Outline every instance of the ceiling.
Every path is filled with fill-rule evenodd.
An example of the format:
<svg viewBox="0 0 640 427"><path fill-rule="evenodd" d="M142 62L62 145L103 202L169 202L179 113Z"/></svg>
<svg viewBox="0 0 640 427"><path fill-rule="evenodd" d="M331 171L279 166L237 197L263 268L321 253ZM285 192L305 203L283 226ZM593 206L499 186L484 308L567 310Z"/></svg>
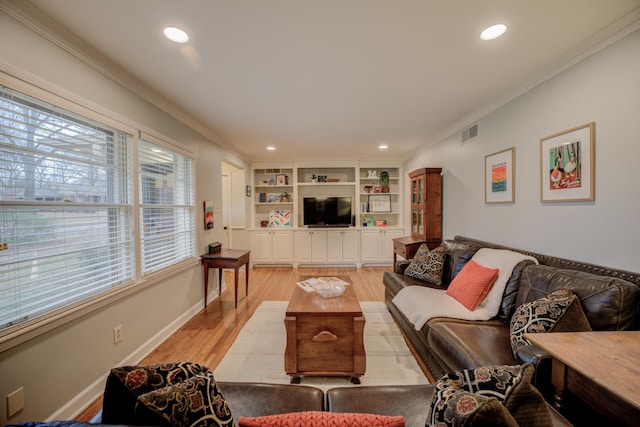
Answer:
<svg viewBox="0 0 640 427"><path fill-rule="evenodd" d="M30 0L32 4L115 63L124 79L144 82L137 92L169 112L183 111L203 131L247 160L342 159L405 159L421 147L434 144L461 131L488 112L500 106L562 69L639 16L640 0L304 0ZM188 32L191 40L183 46L166 40L161 33L164 26L177 26ZM510 28L502 38L487 42L478 37L484 27L502 22ZM378 144L388 144L388 150L378 150ZM268 144L277 147L273 153L266 150Z"/></svg>

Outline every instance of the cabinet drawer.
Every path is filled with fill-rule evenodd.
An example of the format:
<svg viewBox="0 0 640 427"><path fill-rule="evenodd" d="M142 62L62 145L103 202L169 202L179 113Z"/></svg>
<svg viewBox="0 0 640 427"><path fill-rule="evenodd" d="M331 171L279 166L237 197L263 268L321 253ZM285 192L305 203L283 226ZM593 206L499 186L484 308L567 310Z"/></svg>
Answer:
<svg viewBox="0 0 640 427"><path fill-rule="evenodd" d="M297 332L297 346L298 372L308 371L313 372L351 372L354 368L353 354L354 350L354 322L352 317L338 316L336 317L317 317L313 318L299 317L296 324Z"/></svg>

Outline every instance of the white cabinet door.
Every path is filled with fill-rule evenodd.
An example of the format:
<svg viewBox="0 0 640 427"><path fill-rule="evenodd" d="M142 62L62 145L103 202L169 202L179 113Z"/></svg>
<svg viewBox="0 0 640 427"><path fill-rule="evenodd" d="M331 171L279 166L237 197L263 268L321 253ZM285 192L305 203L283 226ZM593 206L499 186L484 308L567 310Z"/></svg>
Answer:
<svg viewBox="0 0 640 427"><path fill-rule="evenodd" d="M357 262L357 232L353 231L331 231L327 233L327 259L331 262Z"/></svg>
<svg viewBox="0 0 640 427"><path fill-rule="evenodd" d="M304 231L296 232L295 238L296 240L296 262L324 262L328 259L326 255L327 251L326 243L327 239L327 235L326 231L317 231Z"/></svg>
<svg viewBox="0 0 640 427"><path fill-rule="evenodd" d="M270 231L252 231L251 259L252 263L263 263L270 262L272 257L272 240Z"/></svg>
<svg viewBox="0 0 640 427"><path fill-rule="evenodd" d="M289 263L293 262L293 235L291 231L272 231L272 261L276 263Z"/></svg>
<svg viewBox="0 0 640 427"><path fill-rule="evenodd" d="M393 239L399 237L403 237L403 230L395 230L381 230L381 261L387 262L393 262L393 255L394 251L393 246Z"/></svg>
<svg viewBox="0 0 640 427"><path fill-rule="evenodd" d="M379 261L381 257L380 252L380 234L379 230L361 230L360 247L360 258L362 262L375 262Z"/></svg>

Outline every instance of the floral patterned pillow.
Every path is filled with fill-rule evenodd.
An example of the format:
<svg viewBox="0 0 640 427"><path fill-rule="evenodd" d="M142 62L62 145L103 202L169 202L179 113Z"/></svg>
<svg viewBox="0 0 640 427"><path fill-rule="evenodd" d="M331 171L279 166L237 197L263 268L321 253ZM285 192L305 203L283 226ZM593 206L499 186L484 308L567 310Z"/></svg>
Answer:
<svg viewBox="0 0 640 427"><path fill-rule="evenodd" d="M442 275L445 256L445 251L444 246L441 245L430 251L426 243L423 243L417 251L404 273L406 275L413 278L431 283L440 286L442 283Z"/></svg>
<svg viewBox="0 0 640 427"><path fill-rule="evenodd" d="M530 364L511 366L492 366L452 372L445 375L436 382L434 395L431 402L427 425L459 425L454 423L455 419L464 415L459 412L466 408L472 408L476 405L489 403L477 396L493 397L497 399L507 410L519 427L544 427L553 425L550 414L543 397L530 382L535 368ZM475 403L467 399L461 402L463 394L452 400L451 394L466 392L475 396ZM511 425L508 419L500 419L500 425ZM470 418L468 426L477 425L472 422L476 418ZM496 413L494 407L491 413Z"/></svg>
<svg viewBox="0 0 640 427"><path fill-rule="evenodd" d="M568 289L560 289L540 299L521 305L515 312L510 323L510 337L512 350L515 358L518 349L531 343L524 337L524 333L536 333L556 331L561 332L573 331L578 332L591 330L589 323L581 307L579 299Z"/></svg>

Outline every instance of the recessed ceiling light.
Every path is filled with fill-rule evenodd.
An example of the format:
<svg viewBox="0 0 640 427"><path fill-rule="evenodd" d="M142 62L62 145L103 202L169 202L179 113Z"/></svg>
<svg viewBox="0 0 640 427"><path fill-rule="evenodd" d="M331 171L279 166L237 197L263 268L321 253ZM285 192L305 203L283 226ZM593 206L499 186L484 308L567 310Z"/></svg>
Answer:
<svg viewBox="0 0 640 427"><path fill-rule="evenodd" d="M384 144L381 144L377 147L382 150L389 148L388 147L388 145Z"/></svg>
<svg viewBox="0 0 640 427"><path fill-rule="evenodd" d="M266 149L270 151L275 151L276 149L276 147L274 146L267 146Z"/></svg>
<svg viewBox="0 0 640 427"><path fill-rule="evenodd" d="M186 32L178 28L172 27L167 27L162 31L166 38L177 43L185 43L190 39Z"/></svg>
<svg viewBox="0 0 640 427"><path fill-rule="evenodd" d="M480 35L481 39L487 41L495 39L503 35L507 31L507 26L503 24L497 24L489 27L484 30Z"/></svg>

